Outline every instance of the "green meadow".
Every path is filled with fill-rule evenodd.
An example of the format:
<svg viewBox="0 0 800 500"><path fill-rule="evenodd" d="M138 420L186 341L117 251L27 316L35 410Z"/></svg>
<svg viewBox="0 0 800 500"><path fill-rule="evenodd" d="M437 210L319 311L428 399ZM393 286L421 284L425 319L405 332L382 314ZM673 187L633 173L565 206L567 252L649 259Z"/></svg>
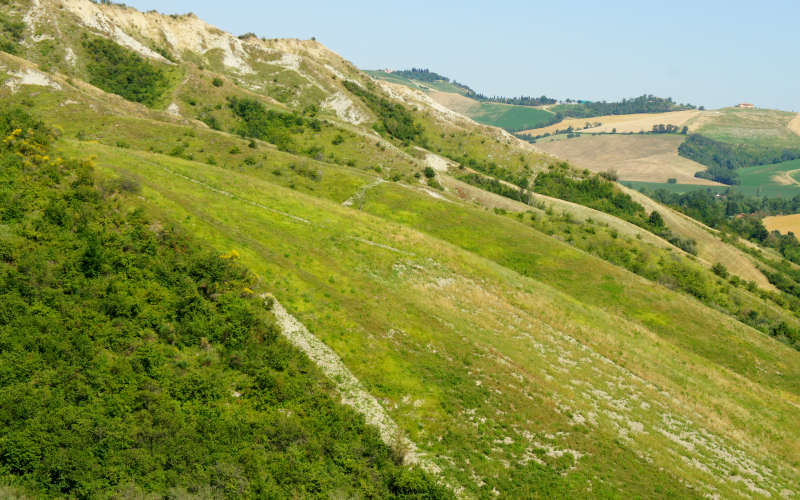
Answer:
<svg viewBox="0 0 800 500"><path fill-rule="evenodd" d="M622 490L641 497L698 495L673 479L676 474L711 485L729 497L740 494L729 474L747 474L738 451L744 447L762 475L769 471L775 489L791 482L774 464L791 458L798 433L785 425L800 391L800 360L793 351L682 294L671 291L589 255L510 218L433 197L422 191L392 183L377 184L353 174L355 192L365 192L353 208L342 207L337 196L322 196L322 184L312 195L268 181L269 174L252 175L152 153L72 141L61 143L65 154L94 154L104 176L133 175L143 183L143 202L168 220L177 221L221 252L238 251L244 264L273 287L273 293L322 340L332 347L411 438L441 469L448 480L479 497L496 488L516 497L556 492L565 496L585 496L589 483L594 493L615 498ZM668 436L696 436L691 443L709 469L685 469L686 447ZM735 442L722 438L735 428L741 437ZM776 366L774 371L761 371L760 366ZM740 382L732 387L730 374Z"/></svg>

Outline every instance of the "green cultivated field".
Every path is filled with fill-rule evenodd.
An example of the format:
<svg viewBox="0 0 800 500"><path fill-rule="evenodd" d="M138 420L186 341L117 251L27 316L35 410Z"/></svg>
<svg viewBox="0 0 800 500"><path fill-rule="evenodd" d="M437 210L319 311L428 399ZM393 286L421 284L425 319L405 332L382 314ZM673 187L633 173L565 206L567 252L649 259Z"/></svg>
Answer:
<svg viewBox="0 0 800 500"><path fill-rule="evenodd" d="M505 104L499 103L481 102L479 108L469 113L469 117L480 123L499 127L509 131L516 131L542 127L552 123L554 114L546 110L530 107Z"/></svg>
<svg viewBox="0 0 800 500"><path fill-rule="evenodd" d="M800 159L776 164L736 169L742 184L731 187L750 196L791 198L800 195ZM729 186L712 186L677 184L655 183L632 181L624 181L623 184L637 189L643 186L649 190L665 189L671 192L682 193L699 190L709 189L713 192L725 192ZM776 179L783 179L783 183ZM796 184L788 184L792 181Z"/></svg>
<svg viewBox="0 0 800 500"><path fill-rule="evenodd" d="M776 164L750 167L737 170L743 190L748 190L754 194L771 197L775 196L786 197L792 197L800 194L800 159Z"/></svg>

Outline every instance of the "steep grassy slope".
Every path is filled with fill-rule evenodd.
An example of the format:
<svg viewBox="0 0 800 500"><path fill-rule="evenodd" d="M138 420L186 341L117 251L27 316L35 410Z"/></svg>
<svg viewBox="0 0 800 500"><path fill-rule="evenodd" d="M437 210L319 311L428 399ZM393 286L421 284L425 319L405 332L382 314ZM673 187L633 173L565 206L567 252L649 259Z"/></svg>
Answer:
<svg viewBox="0 0 800 500"><path fill-rule="evenodd" d="M404 205L387 212L405 218L403 227L228 171L153 155L141 156L107 148L100 161L107 172L129 171L140 175L146 184L145 198L220 248L238 248L244 263L275 284L275 294L322 339L334 348L416 442L457 484L475 493L495 488L511 497L532 492L546 484L571 496L584 494L590 481L595 493L629 490L647 496L667 494L690 495L666 475L671 470L702 490L712 485L729 496L738 494L737 481L752 481L752 487L781 489L795 473L769 464L778 457L791 457L798 440L784 424L797 397L798 354L689 299L670 293L546 238L528 242L535 251L514 257L495 229L469 236L470 226L448 203L420 194L416 203L443 207L426 218L413 207L406 188L372 188L364 208L385 215L373 199L397 200ZM474 215L494 229L504 223L521 243L536 235L515 222L476 211ZM416 225L498 261L486 260L406 227ZM530 273L536 268L580 302L515 271ZM761 430L734 443L721 438L734 430L742 436ZM710 469L686 469L681 455ZM762 482L747 470L774 478ZM582 301L599 299L602 310ZM664 309L652 309L655 293ZM642 293L642 306L628 300ZM774 438L756 438L769 428ZM608 439L616 435L622 441L610 447ZM746 455L738 455L734 447L746 447ZM736 342L714 340L713 333ZM565 466L567 475L551 474ZM459 223L442 218L449 212ZM761 372L758 365L778 368ZM234 199L215 190L235 193Z"/></svg>
<svg viewBox="0 0 800 500"><path fill-rule="evenodd" d="M693 222L633 192L646 209L635 214L641 220L657 210L672 230L697 238L700 259L693 259L647 229L596 210L535 194L530 205L501 200L453 178L469 173L493 178L501 187L520 190L556 162L498 129L478 125L436 104L425 92L370 79L315 42L232 37L190 16L164 16L76 0L53 1L15 2L13 14L33 24L20 53L43 63L32 34L69 32L63 47L75 51L75 65L64 59L51 62L70 77L50 74L24 60L0 54L3 105L21 105L61 129L58 155L94 158L100 186L141 186L136 195L112 199L107 210L142 208L163 226L177 226L217 253L237 258L282 305L332 350L329 357L312 355L326 374L339 359L404 437L391 453L360 423L321 447L338 482L295 488L295 495L350 496L349 488L376 486L363 495L430 497L440 493L417 471L400 467L392 458L423 467L458 497L662 498L796 496L800 465L800 430L794 423L800 400L800 353L770 327L779 324L796 333L800 319L780 298L741 283L738 276L769 285L747 255ZM179 74L158 103L136 104L83 83L85 58L80 41L83 33L115 39L119 45ZM349 413L329 399L339 397L371 420L370 407L343 390L341 376L325 381L311 368L307 402ZM707 269L722 259L737 276L723 278ZM308 439L293 448L295 456L318 446ZM238 367L213 362L208 366L225 374ZM162 490L144 485L143 495ZM281 394L277 384L265 394Z"/></svg>
<svg viewBox="0 0 800 500"><path fill-rule="evenodd" d="M141 187L132 176L113 183L97 183L90 162L57 159L48 146L47 130L21 112L4 110L0 117L0 202L0 426L0 483L37 497L132 498L147 495L221 497L306 497L322 491L338 491L344 495L396 496L410 494L448 496L419 470L401 467L401 456L383 444L377 432L352 411L341 406L331 385L309 360L283 341L265 302L257 294L271 287L234 262L236 255L205 249L163 218L154 218L134 200ZM0 489L3 498L15 495Z"/></svg>

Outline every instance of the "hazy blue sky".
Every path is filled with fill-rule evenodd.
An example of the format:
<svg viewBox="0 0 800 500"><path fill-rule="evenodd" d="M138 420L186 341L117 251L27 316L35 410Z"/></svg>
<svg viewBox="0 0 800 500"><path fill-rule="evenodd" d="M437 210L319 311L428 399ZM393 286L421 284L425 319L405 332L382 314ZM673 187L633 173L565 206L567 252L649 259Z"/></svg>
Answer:
<svg viewBox="0 0 800 500"><path fill-rule="evenodd" d="M294 1L266 2L254 0L201 1L125 0L141 10L157 9L166 13L193 12L210 23L238 35L249 31L265 37L314 37L363 69L425 67L493 95L546 95L558 98L615 99L650 93L710 107L721 107L745 101L761 106L800 111L800 4L797 0L591 1L499 1L495 2L412 0L401 2L361 1Z"/></svg>

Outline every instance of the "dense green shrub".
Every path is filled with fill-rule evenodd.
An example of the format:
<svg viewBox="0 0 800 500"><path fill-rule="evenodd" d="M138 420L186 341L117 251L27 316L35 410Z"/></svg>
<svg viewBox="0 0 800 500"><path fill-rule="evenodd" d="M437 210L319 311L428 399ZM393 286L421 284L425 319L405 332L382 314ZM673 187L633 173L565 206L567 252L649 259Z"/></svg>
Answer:
<svg viewBox="0 0 800 500"><path fill-rule="evenodd" d="M398 456L381 442L378 432L353 411L340 405L330 384L306 357L282 339L263 300L252 290L261 284L236 262L236 252L223 255L204 249L177 229L153 219L125 195L137 188L127 180L98 184L89 162L53 160L49 155L47 129L17 110L0 110L0 217L0 429L0 484L11 484L35 498L199 497L204 498L311 498L337 494L349 498L441 498L450 496L421 471L400 466Z"/></svg>
<svg viewBox="0 0 800 500"><path fill-rule="evenodd" d="M380 118L380 122L374 126L379 133L384 133L399 140L406 142L417 142L424 145L423 129L421 125L415 122L413 116L401 104L395 103L368 91L356 83L349 81L342 82L347 90L357 96Z"/></svg>
<svg viewBox="0 0 800 500"><path fill-rule="evenodd" d="M533 199L530 192L520 187L515 188L501 182L494 178L474 173L469 173L458 176L458 179L469 184L473 185L494 193L523 203L530 204Z"/></svg>
<svg viewBox="0 0 800 500"><path fill-rule="evenodd" d="M87 68L90 83L104 90L121 96L129 100L142 103L148 106L153 106L164 94L169 86L169 81L164 71L160 68L146 59L108 39L102 38L87 37L82 41L88 56Z"/></svg>
<svg viewBox="0 0 800 500"><path fill-rule="evenodd" d="M622 192L611 182L598 175L590 175L583 178L574 178L563 166L550 169L537 175L534 182L534 191L540 193L584 205L622 218L643 226L647 220L647 215L643 206L637 203L628 195Z"/></svg>
<svg viewBox="0 0 800 500"><path fill-rule="evenodd" d="M296 146L292 134L302 134L306 128L315 131L321 130L321 122L314 118L306 118L296 113L282 112L267 109L262 103L254 99L246 98L228 97L228 106L240 121L239 134L245 137L257 138L276 145L281 150L295 152Z"/></svg>

